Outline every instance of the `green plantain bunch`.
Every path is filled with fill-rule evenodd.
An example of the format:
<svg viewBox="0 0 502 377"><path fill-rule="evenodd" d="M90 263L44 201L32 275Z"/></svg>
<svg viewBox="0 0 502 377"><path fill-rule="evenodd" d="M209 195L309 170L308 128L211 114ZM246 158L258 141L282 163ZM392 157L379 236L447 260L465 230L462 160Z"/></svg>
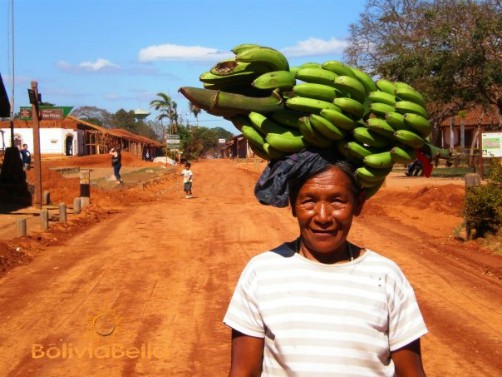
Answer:
<svg viewBox="0 0 502 377"><path fill-rule="evenodd" d="M178 89L189 101L212 115L221 116L232 122L248 141L255 154L267 160L276 160L310 146L336 149L342 158L352 162L356 167L356 176L368 197L374 195L383 184L394 163L407 164L415 159L417 150L438 151L427 139L432 130L423 96L411 86L405 83L381 79L375 81L362 70L332 59L323 63L310 62L290 68L287 58L276 49L255 44L241 44L232 48L233 58L221 61L199 76L204 88L184 87Z"/></svg>

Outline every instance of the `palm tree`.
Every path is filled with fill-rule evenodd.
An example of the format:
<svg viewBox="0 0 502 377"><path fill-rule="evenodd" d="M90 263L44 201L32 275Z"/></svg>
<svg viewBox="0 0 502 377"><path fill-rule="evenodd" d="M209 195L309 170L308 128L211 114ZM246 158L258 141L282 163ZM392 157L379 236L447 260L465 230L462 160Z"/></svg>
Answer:
<svg viewBox="0 0 502 377"><path fill-rule="evenodd" d="M171 99L171 97L165 93L160 92L156 95L160 98L150 101L150 107L152 107L157 111L159 111L159 115L155 118L162 123L162 120L166 118L169 119L169 132L170 134L174 124L174 134L177 130L177 122L178 118L177 109L177 103Z"/></svg>
<svg viewBox="0 0 502 377"><path fill-rule="evenodd" d="M192 114L193 114L196 119L196 125L198 125L198 116L201 111L201 109L196 105L190 102L189 105L189 109Z"/></svg>

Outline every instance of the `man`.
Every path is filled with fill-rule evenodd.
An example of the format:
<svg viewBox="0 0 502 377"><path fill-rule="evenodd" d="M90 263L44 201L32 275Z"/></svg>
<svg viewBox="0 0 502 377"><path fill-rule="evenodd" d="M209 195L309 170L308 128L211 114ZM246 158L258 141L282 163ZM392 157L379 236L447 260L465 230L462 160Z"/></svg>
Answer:
<svg viewBox="0 0 502 377"><path fill-rule="evenodd" d="M20 152L21 159L23 163L23 170L26 171L30 169L31 167L31 153L29 152L27 144L23 144L21 149Z"/></svg>

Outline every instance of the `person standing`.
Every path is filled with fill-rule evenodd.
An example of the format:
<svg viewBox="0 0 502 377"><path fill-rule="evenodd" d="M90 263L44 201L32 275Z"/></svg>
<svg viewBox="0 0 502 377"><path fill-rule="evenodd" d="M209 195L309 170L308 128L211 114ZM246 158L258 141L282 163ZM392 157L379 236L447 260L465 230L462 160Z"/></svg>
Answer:
<svg viewBox="0 0 502 377"><path fill-rule="evenodd" d="M191 164L187 161L184 168L181 172L182 177L183 175L183 181L184 191L187 199L192 197L192 183L193 173L191 170Z"/></svg>
<svg viewBox="0 0 502 377"><path fill-rule="evenodd" d="M329 151L305 150L269 164L255 186L255 195L260 203L277 207L291 206L292 214L298 221L298 237L252 258L241 274L223 322L232 329L232 343L230 376L296 376L300 377L325 376L401 376L424 377L420 346L420 340L427 330L412 287L396 263L373 250L354 244L348 240L353 218L360 215L366 199L365 188L360 186L354 173L355 168Z"/></svg>
<svg viewBox="0 0 502 377"><path fill-rule="evenodd" d="M30 169L31 167L31 154L28 148L27 144L23 144L21 149L20 152L21 159L23 163L23 170L26 171Z"/></svg>
<svg viewBox="0 0 502 377"><path fill-rule="evenodd" d="M121 151L120 147L116 148L112 148L109 153L112 155L112 165L114 174L116 181L117 185L123 183L123 181L120 174L121 166L122 166L121 161L122 156L121 155Z"/></svg>

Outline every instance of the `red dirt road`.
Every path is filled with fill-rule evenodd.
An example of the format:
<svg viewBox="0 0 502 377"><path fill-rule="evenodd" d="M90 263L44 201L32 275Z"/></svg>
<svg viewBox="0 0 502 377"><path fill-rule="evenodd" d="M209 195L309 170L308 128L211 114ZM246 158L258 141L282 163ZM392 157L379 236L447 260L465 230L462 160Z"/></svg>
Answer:
<svg viewBox="0 0 502 377"><path fill-rule="evenodd" d="M61 234L39 249L31 263L17 267L0 278L0 376L41 376L45 377L102 376L226 376L229 363L230 333L221 321L239 274L251 256L296 237L296 223L287 209L270 208L258 204L253 195L254 182L265 164L237 163L227 160L194 162L194 199L185 199L179 181L175 190L159 185L151 188L155 195L136 192L125 187L112 192L129 202L95 209L94 224L84 223L70 236ZM411 178L393 174L388 180L385 188L369 201L361 217L356 219L350 237L353 242L380 252L398 263L413 284L430 332L423 340L423 359L428 376L445 377L502 376L502 258L488 254L475 242L462 243L453 238L455 230L462 222L460 215L464 189L462 180Z"/></svg>

